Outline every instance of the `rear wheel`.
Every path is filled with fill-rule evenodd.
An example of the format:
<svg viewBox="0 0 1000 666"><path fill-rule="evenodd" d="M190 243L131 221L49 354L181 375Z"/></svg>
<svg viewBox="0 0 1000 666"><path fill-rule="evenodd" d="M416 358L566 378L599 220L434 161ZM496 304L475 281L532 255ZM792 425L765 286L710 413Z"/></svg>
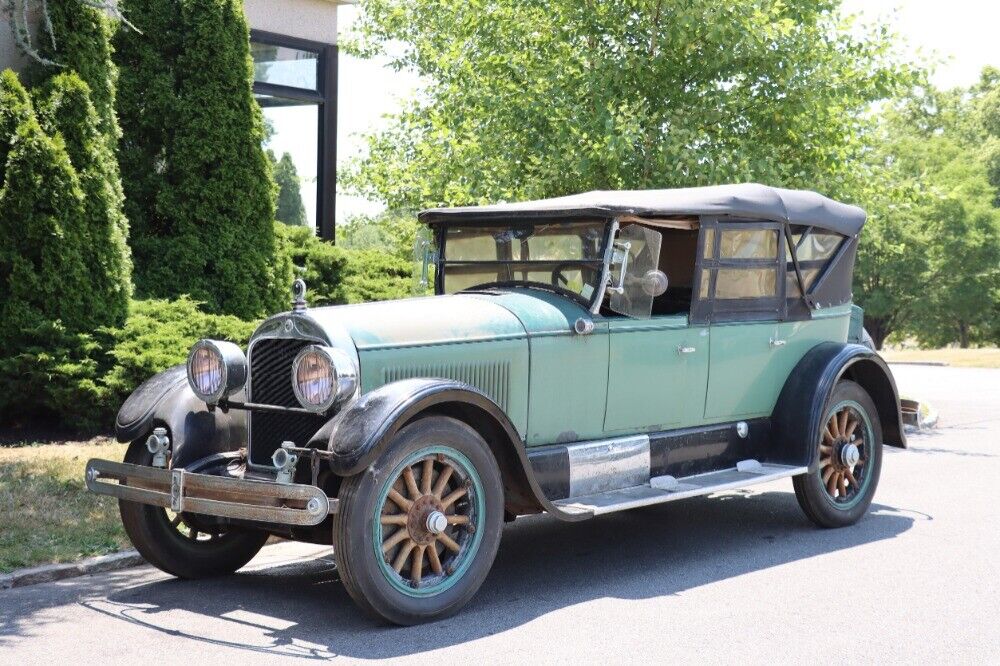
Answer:
<svg viewBox="0 0 1000 666"><path fill-rule="evenodd" d="M180 578L194 579L229 574L241 568L255 556L267 541L268 535L263 532L213 526L198 521L196 516L174 513L164 508L120 500L119 509L125 531L138 552L151 564L164 571ZM152 455L147 449L143 439L131 443L125 457L125 462L140 465L151 465Z"/></svg>
<svg viewBox="0 0 1000 666"><path fill-rule="evenodd" d="M339 508L334 517L334 549L342 581L355 602L371 616L406 625L435 620L456 612L475 594L489 572L499 544L503 518L503 489L499 470L488 445L477 432L464 423L448 417L428 417L404 427L367 471L344 480L339 495Z"/></svg>
<svg viewBox="0 0 1000 666"><path fill-rule="evenodd" d="M879 479L882 459L881 426L875 406L868 394L860 385L848 380L841 380L834 389L817 445L818 470L795 477L793 483L797 500L808 518L821 527L840 527L856 523L870 506Z"/></svg>

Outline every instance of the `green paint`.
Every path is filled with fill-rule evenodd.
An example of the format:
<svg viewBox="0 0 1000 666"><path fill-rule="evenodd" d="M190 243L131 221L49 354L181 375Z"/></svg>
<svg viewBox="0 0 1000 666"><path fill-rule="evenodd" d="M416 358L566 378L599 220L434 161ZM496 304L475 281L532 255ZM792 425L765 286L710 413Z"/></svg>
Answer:
<svg viewBox="0 0 1000 666"><path fill-rule="evenodd" d="M608 433L663 429L701 423L708 372L709 342L708 328L701 326L689 327L687 315L658 317L648 320L616 320L611 322L610 361L605 429Z"/></svg>

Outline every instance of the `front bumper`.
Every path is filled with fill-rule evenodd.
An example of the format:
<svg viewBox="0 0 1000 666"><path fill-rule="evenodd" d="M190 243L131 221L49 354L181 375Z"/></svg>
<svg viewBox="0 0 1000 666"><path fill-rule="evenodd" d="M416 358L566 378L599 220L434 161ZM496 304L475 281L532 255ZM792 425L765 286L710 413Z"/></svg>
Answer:
<svg viewBox="0 0 1000 666"><path fill-rule="evenodd" d="M119 498L123 500L167 508L177 513L185 512L227 518L286 525L305 526L317 525L337 510L338 499L329 499L321 488L311 485L239 479L188 472L183 469L168 469L92 459L86 465L86 485L90 491Z"/></svg>

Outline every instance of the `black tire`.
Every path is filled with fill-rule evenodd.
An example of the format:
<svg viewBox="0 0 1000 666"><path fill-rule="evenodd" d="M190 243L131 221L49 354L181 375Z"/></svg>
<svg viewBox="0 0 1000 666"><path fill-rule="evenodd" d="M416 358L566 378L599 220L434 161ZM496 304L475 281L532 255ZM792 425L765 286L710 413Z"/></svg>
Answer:
<svg viewBox="0 0 1000 666"><path fill-rule="evenodd" d="M815 447L819 448L818 469L793 478L793 485L798 503L808 518L820 527L835 528L854 524L866 513L871 503L879 481L882 461L882 428L875 405L866 391L853 381L843 380L836 385L828 402L822 428L837 427L842 419L847 421L846 432L852 433L858 439L850 440L842 433L829 431L834 437L821 435ZM855 466L844 465L841 449L852 443L858 447L860 458ZM856 433L858 428L863 429L860 438ZM856 427L851 429L851 424L856 422Z"/></svg>
<svg viewBox="0 0 1000 666"><path fill-rule="evenodd" d="M119 509L124 528L133 545L146 561L165 572L180 578L195 579L230 574L241 568L257 554L269 538L267 533L252 530L228 529L205 540L192 539L190 530L186 535L171 520L164 508L120 500ZM144 440L140 439L129 445L124 462L141 465L151 465L152 455L146 447Z"/></svg>
<svg viewBox="0 0 1000 666"><path fill-rule="evenodd" d="M340 578L354 601L367 615L399 625L410 625L440 619L456 612L467 603L483 583L494 561L501 535L504 513L504 494L500 472L489 446L473 428L453 418L434 416L415 421L401 430L366 471L345 479L339 491L339 506L333 522L333 542ZM445 490L436 493L439 498L464 487L466 495L445 511L452 510L445 536L454 544L462 539L461 552L447 551L430 535L430 547L438 572L423 580L418 573L405 580L401 571L390 571L394 559L422 569L426 552L418 547L401 554L409 539L386 551L385 547L399 532L421 523L420 502L433 498L423 490L409 496L421 497L407 511L386 495L401 487L404 470L420 469L431 458L429 478L441 480ZM452 466L461 457L460 465L472 468L462 484L458 482L463 471L446 474L434 465ZM398 527L383 525L390 511L413 522ZM450 525L455 515L473 525ZM395 530L383 539L383 529ZM458 506L469 515L460 517Z"/></svg>

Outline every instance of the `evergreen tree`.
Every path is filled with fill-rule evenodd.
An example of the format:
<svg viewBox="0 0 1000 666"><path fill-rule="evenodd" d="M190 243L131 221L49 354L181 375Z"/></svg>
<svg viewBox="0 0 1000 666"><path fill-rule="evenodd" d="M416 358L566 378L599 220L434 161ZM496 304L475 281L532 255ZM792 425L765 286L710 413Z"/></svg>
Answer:
<svg viewBox="0 0 1000 666"><path fill-rule="evenodd" d="M276 219L286 224L297 226L308 226L308 221L305 209L301 195L300 180L295 166L289 153L284 152L279 160L275 160L272 151L267 151L274 165L274 179L278 187Z"/></svg>
<svg viewBox="0 0 1000 666"><path fill-rule="evenodd" d="M274 196L271 166L261 146L264 135L262 115L253 95L248 30L241 3L236 0L128 0L122 8L143 34L125 34L120 41L122 82L119 110L127 125L137 118L139 129L129 128L121 148L127 195L136 225L135 242L138 290L148 296L171 297L187 293L213 310L252 319L283 305L289 277L275 258ZM150 128L150 136L143 136L141 128Z"/></svg>
<svg viewBox="0 0 1000 666"><path fill-rule="evenodd" d="M47 322L61 321L68 331L90 330L104 323L92 310L90 275L82 255L83 232L81 222L85 217L84 194L61 136L50 137L42 129L19 81L9 70L0 77L1 118L20 117L12 135L0 134L0 145L8 146L0 189L0 296L0 358L16 355L26 341L27 332ZM10 123L4 121L2 129L9 131ZM13 108L6 104L15 101Z"/></svg>
<svg viewBox="0 0 1000 666"><path fill-rule="evenodd" d="M59 135L63 138L68 156L77 175L84 198L84 213L78 224L82 257L90 276L86 293L79 294L94 322L102 326L119 326L125 323L131 292L131 259L127 244L128 226L122 210L122 194L117 162L113 153L101 131L102 121L91 100L89 87L75 72L56 75L37 92L39 120L49 136Z"/></svg>

